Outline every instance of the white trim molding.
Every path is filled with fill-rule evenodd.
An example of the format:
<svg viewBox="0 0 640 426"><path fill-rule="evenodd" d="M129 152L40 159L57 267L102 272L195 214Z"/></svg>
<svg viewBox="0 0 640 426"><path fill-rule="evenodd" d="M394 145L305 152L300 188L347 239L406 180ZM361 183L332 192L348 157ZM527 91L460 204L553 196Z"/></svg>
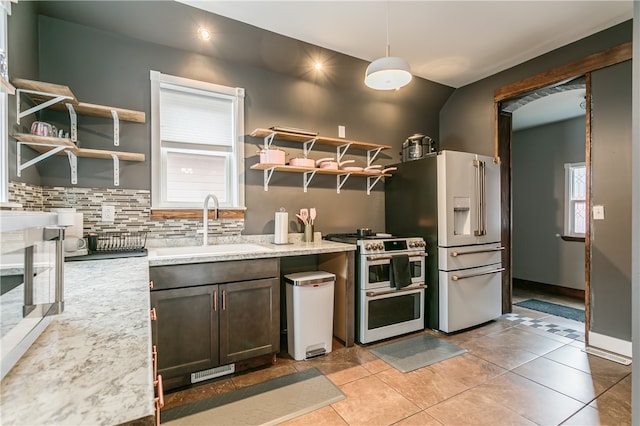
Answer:
<svg viewBox="0 0 640 426"><path fill-rule="evenodd" d="M590 331L589 330L588 338L589 346L601 349L630 358L632 357L632 343L633 342L619 339Z"/></svg>

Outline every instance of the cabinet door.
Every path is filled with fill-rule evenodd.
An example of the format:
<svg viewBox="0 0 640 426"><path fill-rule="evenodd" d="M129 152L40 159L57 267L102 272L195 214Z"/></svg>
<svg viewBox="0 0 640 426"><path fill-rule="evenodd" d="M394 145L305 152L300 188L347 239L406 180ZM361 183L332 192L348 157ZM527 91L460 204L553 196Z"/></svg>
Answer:
<svg viewBox="0 0 640 426"><path fill-rule="evenodd" d="M280 292L279 280L275 278L242 282L219 286L221 295L221 304L219 312L220 330L220 363L225 364L262 355L279 352L279 326L280 314L279 310Z"/></svg>
<svg viewBox="0 0 640 426"><path fill-rule="evenodd" d="M218 314L215 309L215 302L217 289L217 285L211 285L169 290L151 291L151 306L156 309L157 321L152 322L152 336L158 352L158 371L166 378L174 377L213 367L218 365Z"/></svg>

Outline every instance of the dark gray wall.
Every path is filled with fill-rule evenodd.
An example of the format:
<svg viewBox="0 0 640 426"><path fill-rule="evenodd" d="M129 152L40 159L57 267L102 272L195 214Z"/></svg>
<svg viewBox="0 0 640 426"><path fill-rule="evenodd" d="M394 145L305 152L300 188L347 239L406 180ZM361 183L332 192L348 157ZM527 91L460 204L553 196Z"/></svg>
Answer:
<svg viewBox="0 0 640 426"><path fill-rule="evenodd" d="M513 278L584 290L585 286L585 243L565 241L558 237L563 234L565 184L564 163L585 162L585 116L514 132L512 142L512 188L512 238Z"/></svg>
<svg viewBox="0 0 640 426"><path fill-rule="evenodd" d="M603 205L605 209L605 220L592 220L591 269L591 331L631 342L631 202L632 172L631 151L632 107L630 86L632 65L630 60L592 73L592 205Z"/></svg>
<svg viewBox="0 0 640 426"><path fill-rule="evenodd" d="M446 149L476 152L487 155L494 155L493 145L494 141L494 91L499 88L532 76L583 58L587 56L630 41L632 37L632 21L630 20L526 62L472 84L457 89L449 98L440 113L440 137L441 148Z"/></svg>
<svg viewBox="0 0 640 426"><path fill-rule="evenodd" d="M323 135L337 137L337 125L346 125L346 138L394 146L380 157L377 164L388 164L398 161L401 142L415 131L436 136L439 131L438 112L454 89L417 78L405 89L395 92L376 92L366 88L362 81L367 62L319 48L173 2L41 2L39 12L52 16L41 16L39 23L39 80L67 84L81 101L146 111L147 124L122 123L120 151L143 152L148 158L144 163L121 162L121 188L150 189L150 93L149 70L246 89L245 110L245 130L248 135L254 128L277 125L311 129ZM366 196L366 179L354 177L349 179L340 194L336 194L335 176L315 176L306 195L302 189L302 174L274 174L268 193L263 190L263 173L248 168L257 161L256 151L263 141L246 136L246 234L273 233L273 215L281 206L293 212L304 206L318 208L317 229L324 233L351 231L357 227L368 226L381 231L384 227L384 185L378 184L370 196ZM111 125L109 120L79 116L81 147L110 149ZM80 158L78 186L89 187L113 187L111 161ZM66 157L57 157L42 162L38 168L44 185L69 186L69 173ZM216 39L206 47L192 37L194 22L206 19L215 29ZM299 64L311 65L306 59L317 55L326 58L323 76L314 74ZM335 155L334 149L315 147L311 157L318 158ZM67 124L66 114L46 112L43 116L49 120ZM299 145L280 144L293 158L301 152ZM351 151L346 158L366 162L366 152ZM76 23L71 20L80 21L93 27Z"/></svg>

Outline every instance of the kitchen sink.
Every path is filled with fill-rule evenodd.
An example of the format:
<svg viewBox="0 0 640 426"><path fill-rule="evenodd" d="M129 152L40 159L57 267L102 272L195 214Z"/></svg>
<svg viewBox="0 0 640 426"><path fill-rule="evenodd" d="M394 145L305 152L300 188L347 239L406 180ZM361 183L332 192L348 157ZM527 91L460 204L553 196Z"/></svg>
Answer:
<svg viewBox="0 0 640 426"><path fill-rule="evenodd" d="M156 258L169 257L173 258L180 257L192 257L216 255L251 253L269 252L273 249L261 245L249 243L232 243L230 244L219 244L203 246L172 247L162 248L153 248L149 249L149 257Z"/></svg>

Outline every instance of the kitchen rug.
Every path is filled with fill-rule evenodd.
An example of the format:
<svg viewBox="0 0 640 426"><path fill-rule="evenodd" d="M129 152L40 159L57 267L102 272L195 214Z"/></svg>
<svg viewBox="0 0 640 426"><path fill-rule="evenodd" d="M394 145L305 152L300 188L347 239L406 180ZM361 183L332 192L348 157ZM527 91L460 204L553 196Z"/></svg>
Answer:
<svg viewBox="0 0 640 426"><path fill-rule="evenodd" d="M346 398L342 392L316 368L311 368L306 370L222 394L206 399L170 409L161 411L161 423L173 425L274 425L331 404Z"/></svg>
<svg viewBox="0 0 640 426"><path fill-rule="evenodd" d="M372 353L390 364L398 370L404 373L412 371L467 352L467 350L454 345L436 337L427 334L423 334L418 336L404 340L380 346L369 350Z"/></svg>
<svg viewBox="0 0 640 426"><path fill-rule="evenodd" d="M579 309L543 301L536 299L530 299L513 304L520 307L521 307L530 309L573 320L581 322L584 322L585 318L585 314L584 310Z"/></svg>

